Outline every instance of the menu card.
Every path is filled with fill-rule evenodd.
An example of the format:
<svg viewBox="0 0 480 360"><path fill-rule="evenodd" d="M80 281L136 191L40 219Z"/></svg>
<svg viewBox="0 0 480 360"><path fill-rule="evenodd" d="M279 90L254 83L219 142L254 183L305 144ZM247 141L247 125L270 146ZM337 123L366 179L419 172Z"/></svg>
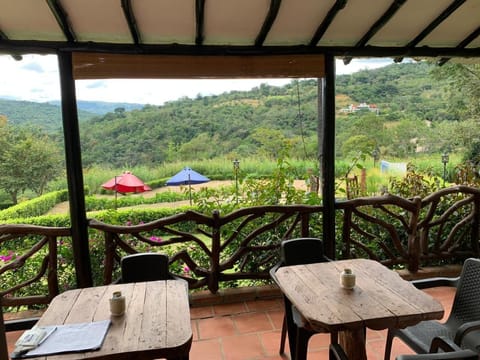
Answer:
<svg viewBox="0 0 480 360"><path fill-rule="evenodd" d="M41 327L48 332L50 335L40 342L38 346L21 354L16 355L15 358L23 358L37 356L70 352L74 352L89 351L99 349L103 342L110 325L110 320L103 321L49 326Z"/></svg>

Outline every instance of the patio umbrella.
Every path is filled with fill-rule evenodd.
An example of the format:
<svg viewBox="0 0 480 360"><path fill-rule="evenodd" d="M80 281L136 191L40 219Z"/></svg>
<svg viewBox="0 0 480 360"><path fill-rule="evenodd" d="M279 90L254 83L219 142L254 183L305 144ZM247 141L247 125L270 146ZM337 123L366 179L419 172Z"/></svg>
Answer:
<svg viewBox="0 0 480 360"><path fill-rule="evenodd" d="M105 183L101 185L104 189L111 190L115 191L115 207L116 209L117 193L125 194L126 193L139 193L152 190L152 189L141 180L130 172L125 172L124 174L116 176Z"/></svg>
<svg viewBox="0 0 480 360"><path fill-rule="evenodd" d="M189 192L190 204L192 204L191 187L192 184L199 184L204 183L210 181L210 179L200 174L189 167L186 167L169 179L166 183L168 186L189 185Z"/></svg>

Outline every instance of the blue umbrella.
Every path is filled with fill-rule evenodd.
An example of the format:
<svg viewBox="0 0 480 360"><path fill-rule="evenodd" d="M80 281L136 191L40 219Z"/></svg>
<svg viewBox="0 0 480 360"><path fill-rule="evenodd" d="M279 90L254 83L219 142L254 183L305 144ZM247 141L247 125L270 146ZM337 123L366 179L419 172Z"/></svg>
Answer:
<svg viewBox="0 0 480 360"><path fill-rule="evenodd" d="M191 184L199 184L204 183L210 181L210 179L200 174L189 167L185 167L166 182L166 184L170 186L187 185L189 186L190 205L192 203L191 190Z"/></svg>

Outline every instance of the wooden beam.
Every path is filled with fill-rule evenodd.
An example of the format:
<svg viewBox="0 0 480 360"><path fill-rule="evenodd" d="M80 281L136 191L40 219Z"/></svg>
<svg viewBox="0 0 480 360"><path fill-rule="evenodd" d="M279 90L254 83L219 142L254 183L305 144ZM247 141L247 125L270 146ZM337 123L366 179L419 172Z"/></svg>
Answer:
<svg viewBox="0 0 480 360"><path fill-rule="evenodd" d="M440 14L423 30L411 41L407 45L408 48L413 48L419 43L427 36L439 25L446 19L462 5L464 4L466 0L455 0ZM394 62L400 62L403 60L400 58L396 58Z"/></svg>
<svg viewBox="0 0 480 360"><path fill-rule="evenodd" d="M404 4L407 0L394 0L394 1L381 17L375 22L367 32L355 45L356 48L364 47L368 42L381 28L387 24L389 20L393 17ZM353 59L350 57L342 60L346 64L351 63L349 62Z"/></svg>
<svg viewBox="0 0 480 360"><path fill-rule="evenodd" d="M68 42L76 42L76 36L68 20L68 16L66 12L58 1L59 0L47 0L47 3L56 20Z"/></svg>
<svg viewBox="0 0 480 360"><path fill-rule="evenodd" d="M196 0L195 2L195 6L196 28L196 33L195 44L197 45L201 45L203 44L204 36L204 18L205 0Z"/></svg>
<svg viewBox="0 0 480 360"><path fill-rule="evenodd" d="M121 0L121 6L126 20L132 37L133 42L137 45L141 43L141 37L138 28L134 13L131 4L131 0Z"/></svg>
<svg viewBox="0 0 480 360"><path fill-rule="evenodd" d="M74 79L137 78L219 78L292 78L307 77L318 78L324 76L324 55L295 55L247 56L204 56L150 55L103 54L97 53L73 53Z"/></svg>
<svg viewBox="0 0 480 360"><path fill-rule="evenodd" d="M315 33L310 42L309 46L316 46L332 22L339 12L341 10L346 6L347 0L337 0L327 14L323 21L318 28Z"/></svg>
<svg viewBox="0 0 480 360"><path fill-rule="evenodd" d="M455 47L458 49L462 49L464 48L478 37L480 36L480 25L479 27L471 33ZM451 59L449 58L443 58L439 60L437 64L441 66Z"/></svg>
<svg viewBox="0 0 480 360"><path fill-rule="evenodd" d="M270 7L267 15L260 31L255 41L255 46L262 46L278 14L279 9L281 4L281 0L270 0Z"/></svg>

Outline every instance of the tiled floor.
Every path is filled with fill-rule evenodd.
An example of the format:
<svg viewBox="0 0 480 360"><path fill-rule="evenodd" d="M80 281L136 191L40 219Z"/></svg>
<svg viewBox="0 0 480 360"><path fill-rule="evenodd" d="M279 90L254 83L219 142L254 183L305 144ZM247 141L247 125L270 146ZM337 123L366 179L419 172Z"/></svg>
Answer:
<svg viewBox="0 0 480 360"><path fill-rule="evenodd" d="M270 299L211 306L195 307L191 309L191 314L193 334L193 343L190 355L190 360L242 360L289 359L288 355L280 356L278 353L280 333L283 317L283 306L280 299ZM367 353L368 359L379 360L383 359L386 331L373 331L367 330ZM308 360L328 360L329 335L319 334L312 337L309 344ZM447 315L449 313L454 292L453 288L434 288L426 291L443 303ZM395 339L392 351L392 358L399 354L413 353L408 347L397 339ZM8 333L9 350L21 332Z"/></svg>

